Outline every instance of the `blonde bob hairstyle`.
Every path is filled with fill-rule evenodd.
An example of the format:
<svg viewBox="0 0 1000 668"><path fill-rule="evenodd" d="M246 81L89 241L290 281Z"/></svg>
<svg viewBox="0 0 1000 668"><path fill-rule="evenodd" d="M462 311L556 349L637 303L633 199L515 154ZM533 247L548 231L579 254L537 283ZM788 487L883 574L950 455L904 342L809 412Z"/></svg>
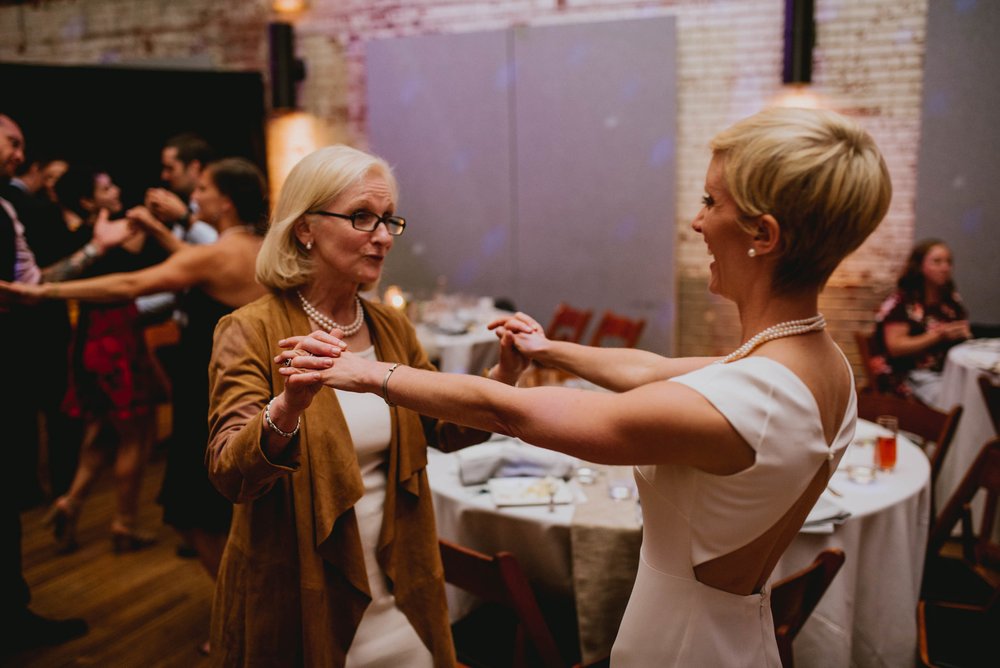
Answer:
<svg viewBox="0 0 1000 668"><path fill-rule="evenodd" d="M759 232L754 220L765 213L774 216L780 228L778 258L772 288L779 293L822 287L839 263L872 233L888 211L892 188L887 166L873 139L862 128L835 112L813 109L773 108L748 117L715 136L710 143L713 155L723 159L723 174L730 194L742 214L741 226L751 235Z"/></svg>
<svg viewBox="0 0 1000 668"><path fill-rule="evenodd" d="M321 209L367 175L375 173L385 178L394 203L398 200L398 186L390 167L383 159L345 145L335 145L316 150L298 162L288 175L279 194L269 227L256 261L256 278L262 284L273 289L284 290L305 284L310 280L314 267L310 255L294 234L295 223L308 211ZM361 286L362 291L372 286Z"/></svg>

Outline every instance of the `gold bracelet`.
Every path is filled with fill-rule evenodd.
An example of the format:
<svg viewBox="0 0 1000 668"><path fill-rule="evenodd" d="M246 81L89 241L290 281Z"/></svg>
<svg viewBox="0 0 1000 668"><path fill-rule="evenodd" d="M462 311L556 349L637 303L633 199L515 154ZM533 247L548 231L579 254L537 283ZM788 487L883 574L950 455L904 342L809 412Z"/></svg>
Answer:
<svg viewBox="0 0 1000 668"><path fill-rule="evenodd" d="M390 377L396 369L401 363L394 363L387 371L383 379L381 387L383 399L388 406L392 407L396 405L389 400L387 390L387 384Z"/></svg>

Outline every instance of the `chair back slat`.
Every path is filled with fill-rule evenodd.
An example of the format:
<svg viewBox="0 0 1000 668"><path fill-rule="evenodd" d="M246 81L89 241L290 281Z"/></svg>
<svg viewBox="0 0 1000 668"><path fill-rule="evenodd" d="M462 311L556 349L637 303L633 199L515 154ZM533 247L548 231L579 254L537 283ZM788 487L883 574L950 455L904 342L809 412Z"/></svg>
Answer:
<svg viewBox="0 0 1000 668"><path fill-rule="evenodd" d="M876 376L872 365L870 347L870 336L862 332L854 331L854 337L859 356L861 360L865 377L865 384L862 390L867 390L876 391L877 387Z"/></svg>
<svg viewBox="0 0 1000 668"><path fill-rule="evenodd" d="M791 647L793 640L799 632L844 562L845 558L844 552L838 548L829 548L819 553L811 565L775 583L771 590L771 609L780 656L783 668L791 668L793 663Z"/></svg>
<svg viewBox="0 0 1000 668"><path fill-rule="evenodd" d="M561 301L555 309L551 323L545 331L547 338L554 340L566 341L577 343L581 341L584 331L592 318L592 310L586 309L577 309Z"/></svg>
<svg viewBox="0 0 1000 668"><path fill-rule="evenodd" d="M646 319L631 319L617 314L611 311L605 311L590 341L590 346L602 346L609 339L619 347L632 348L636 346L643 331L646 323Z"/></svg>
<svg viewBox="0 0 1000 668"><path fill-rule="evenodd" d="M986 498L982 520L975 541L974 555L980 558L1000 552L1000 546L991 538L996 517L998 499L1000 499L1000 438L995 438L985 444L962 481L939 515L933 526L928 545L929 558L935 557L952 534L954 527L962 521L963 508L969 505L979 491L985 492Z"/></svg>
<svg viewBox="0 0 1000 668"><path fill-rule="evenodd" d="M439 538L439 546L444 569L445 581L487 601L501 605L511 610L518 620L518 636L523 633L531 643L543 665L549 668L563 668L566 664L562 658L554 638L542 614L530 585L513 554L504 551L490 556ZM518 643L519 650L523 643Z"/></svg>

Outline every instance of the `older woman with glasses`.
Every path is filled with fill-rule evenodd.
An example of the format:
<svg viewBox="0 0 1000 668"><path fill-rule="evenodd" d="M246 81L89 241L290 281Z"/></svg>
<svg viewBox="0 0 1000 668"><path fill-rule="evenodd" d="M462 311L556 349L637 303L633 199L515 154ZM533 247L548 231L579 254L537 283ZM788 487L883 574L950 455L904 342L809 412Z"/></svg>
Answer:
<svg viewBox="0 0 1000 668"><path fill-rule="evenodd" d="M289 388L278 370L296 355L302 367L326 368L342 348L328 346L321 357L293 349L282 352L278 342L294 335L328 336L331 331L365 359L432 370L410 324L397 310L363 300L358 294L378 282L388 253L408 223L395 214L398 187L385 161L346 146L333 146L311 153L292 170L283 187L257 261L257 277L272 293L224 318L217 327L211 365L208 467L215 486L237 504L216 590L212 627L212 656L225 666L274 662L326 666L451 666L454 661L430 491L425 471L427 442L448 450L484 440L487 432L459 428L383 402L380 398L311 387ZM490 375L512 383L524 366L510 348Z"/></svg>

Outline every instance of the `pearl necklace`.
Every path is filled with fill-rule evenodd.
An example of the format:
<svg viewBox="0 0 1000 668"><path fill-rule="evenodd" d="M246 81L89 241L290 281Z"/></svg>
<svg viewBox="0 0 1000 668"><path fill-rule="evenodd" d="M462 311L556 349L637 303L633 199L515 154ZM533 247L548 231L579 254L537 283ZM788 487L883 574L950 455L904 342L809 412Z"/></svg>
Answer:
<svg viewBox="0 0 1000 668"><path fill-rule="evenodd" d="M344 326L339 324L331 318L322 313L304 297L300 290L296 290L304 311L312 320L328 331L335 329L341 329L345 338L352 336L358 332L362 327L364 323L364 314L360 297L356 296L356 316L354 321L349 325Z"/></svg>
<svg viewBox="0 0 1000 668"><path fill-rule="evenodd" d="M779 338L803 334L824 329L826 325L825 318L821 313L809 318L789 321L776 324L763 330L748 340L733 352L717 362L723 364L735 361L744 358L763 343Z"/></svg>

